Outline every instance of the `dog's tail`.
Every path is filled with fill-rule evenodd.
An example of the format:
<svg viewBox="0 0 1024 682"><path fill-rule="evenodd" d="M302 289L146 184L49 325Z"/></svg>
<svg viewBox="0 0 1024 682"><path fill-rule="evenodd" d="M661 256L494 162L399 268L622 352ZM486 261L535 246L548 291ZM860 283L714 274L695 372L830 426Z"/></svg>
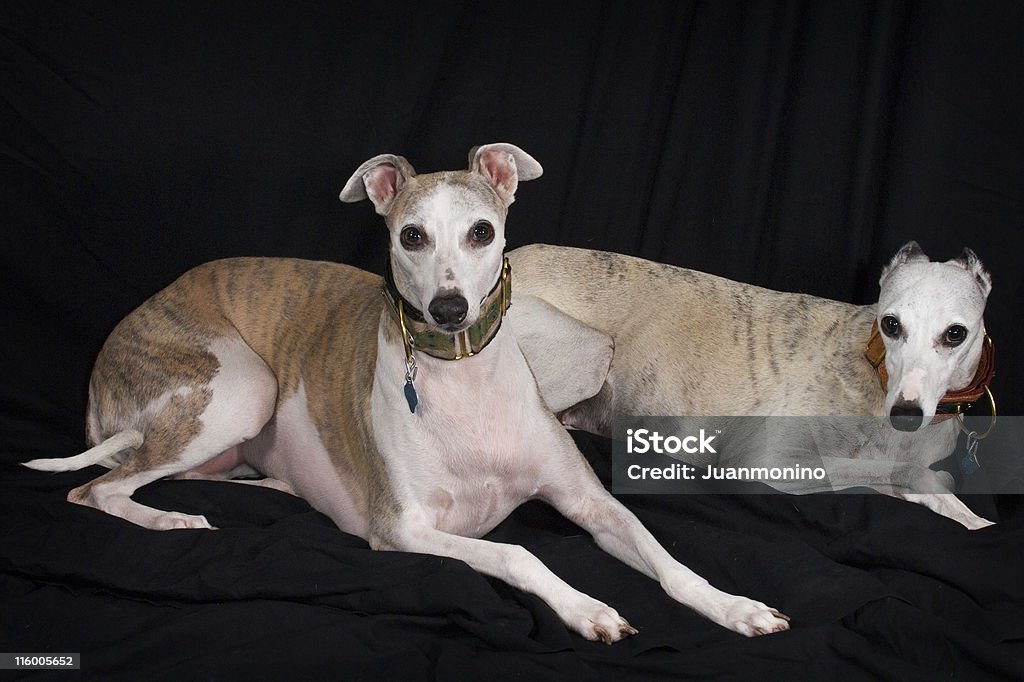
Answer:
<svg viewBox="0 0 1024 682"><path fill-rule="evenodd" d="M136 430L128 429L115 434L88 450L78 455L65 458L37 459L23 463L23 466L33 469L43 471L58 472L78 470L94 464L101 464L110 468L117 465L118 461L114 456L125 450L139 448L143 442L143 434Z"/></svg>

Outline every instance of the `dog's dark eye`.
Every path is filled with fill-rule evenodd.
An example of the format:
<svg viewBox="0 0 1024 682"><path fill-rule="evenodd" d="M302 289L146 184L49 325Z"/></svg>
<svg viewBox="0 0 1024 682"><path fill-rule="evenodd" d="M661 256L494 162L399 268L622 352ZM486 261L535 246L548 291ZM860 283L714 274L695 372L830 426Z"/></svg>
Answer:
<svg viewBox="0 0 1024 682"><path fill-rule="evenodd" d="M488 244L494 239L494 228L488 221L478 221L473 227L470 234L471 241L478 245L483 246Z"/></svg>
<svg viewBox="0 0 1024 682"><path fill-rule="evenodd" d="M412 225L408 225L403 228L400 234L400 240L403 246L407 249L415 249L419 248L423 245L424 239L423 235L417 227Z"/></svg>
<svg viewBox="0 0 1024 682"><path fill-rule="evenodd" d="M895 338L901 333L901 325L898 319L894 316L890 315L886 315L881 320L880 328L885 335L891 338Z"/></svg>
<svg viewBox="0 0 1024 682"><path fill-rule="evenodd" d="M954 347L958 346L966 339L967 331L965 327L961 325L956 324L949 327L946 331L944 341L947 346Z"/></svg>

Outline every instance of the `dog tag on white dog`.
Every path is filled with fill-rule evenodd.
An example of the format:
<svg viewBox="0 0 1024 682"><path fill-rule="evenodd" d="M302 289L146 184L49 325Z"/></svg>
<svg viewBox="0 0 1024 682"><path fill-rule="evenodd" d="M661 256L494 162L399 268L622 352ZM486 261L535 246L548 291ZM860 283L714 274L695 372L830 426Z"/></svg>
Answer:
<svg viewBox="0 0 1024 682"><path fill-rule="evenodd" d="M415 363L415 358L411 361L407 361L407 370L405 375L404 394L411 413L415 414L418 403L418 396L414 385L414 381L417 371L417 367Z"/></svg>
<svg viewBox="0 0 1024 682"><path fill-rule="evenodd" d="M969 476L980 468L980 464L976 456L979 444L975 432L971 431L967 436L967 442L966 451L959 461L960 467L962 472L965 476Z"/></svg>
<svg viewBox="0 0 1024 682"><path fill-rule="evenodd" d="M411 412L411 413L415 413L418 402L418 397L412 380L407 376L404 388L404 394Z"/></svg>

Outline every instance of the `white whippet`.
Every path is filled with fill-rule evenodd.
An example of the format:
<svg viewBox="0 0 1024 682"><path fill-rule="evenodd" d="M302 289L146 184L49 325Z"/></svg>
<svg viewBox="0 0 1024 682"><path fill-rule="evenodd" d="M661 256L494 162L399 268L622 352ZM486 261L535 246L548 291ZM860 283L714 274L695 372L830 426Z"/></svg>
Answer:
<svg viewBox="0 0 1024 682"><path fill-rule="evenodd" d="M952 476L928 468L954 451L959 427L953 415L984 395L993 370L991 341L986 338L983 314L992 279L971 249L947 262L931 262L913 241L901 248L881 274L878 305L858 306L800 294L773 291L694 271L606 252L542 245L525 246L508 254L517 274L517 291L537 296L614 338L615 354L607 381L599 394L562 414L567 425L608 435L613 415L747 416L770 415L851 417L878 416L829 441L825 461L832 489L863 485L922 504L973 529L990 525L950 493ZM807 452L806 443L793 442L790 450ZM835 431L838 418L822 429Z"/></svg>
<svg viewBox="0 0 1024 682"><path fill-rule="evenodd" d="M91 378L87 436L96 446L73 458L29 462L34 469L69 470L100 462L113 470L71 491L68 498L154 529L211 527L205 518L148 508L130 499L134 490L161 477L228 477L255 470L271 478L263 483L294 490L344 530L366 538L373 548L428 553L462 559L475 569L542 597L570 628L588 639L612 642L636 632L613 608L568 586L522 547L479 540L525 500L543 499L593 535L599 546L660 583L669 595L721 625L748 636L786 630L788 618L760 602L722 592L672 558L637 519L604 489L553 413L599 391L611 360L611 340L535 300L520 296L501 325L512 292L503 257L505 219L519 182L540 176L541 166L512 144L490 144L471 151L469 170L418 175L403 157L382 154L361 165L340 193L343 202L369 198L384 218L390 235L390 267L382 300L380 278L343 265L280 259L230 259L199 266L147 301L115 328L99 355ZM553 381L543 369L540 391L521 348L533 344L540 362L569 346L588 360Z"/></svg>

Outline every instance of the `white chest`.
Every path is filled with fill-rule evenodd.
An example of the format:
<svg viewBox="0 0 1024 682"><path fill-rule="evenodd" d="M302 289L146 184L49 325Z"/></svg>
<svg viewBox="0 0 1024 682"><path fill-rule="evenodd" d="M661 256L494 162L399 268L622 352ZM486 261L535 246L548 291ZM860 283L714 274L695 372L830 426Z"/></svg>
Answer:
<svg viewBox="0 0 1024 682"><path fill-rule="evenodd" d="M411 414L402 394L405 378L400 356L396 360L382 347L373 395L375 437L382 455L386 458L391 482L404 507L417 509L435 528L462 535L481 536L503 520L515 507L536 494L550 447L544 448L550 432L548 422L553 421L537 394L536 384L513 338L499 335L481 356L454 362L421 358L415 384L420 403L415 414Z"/></svg>

